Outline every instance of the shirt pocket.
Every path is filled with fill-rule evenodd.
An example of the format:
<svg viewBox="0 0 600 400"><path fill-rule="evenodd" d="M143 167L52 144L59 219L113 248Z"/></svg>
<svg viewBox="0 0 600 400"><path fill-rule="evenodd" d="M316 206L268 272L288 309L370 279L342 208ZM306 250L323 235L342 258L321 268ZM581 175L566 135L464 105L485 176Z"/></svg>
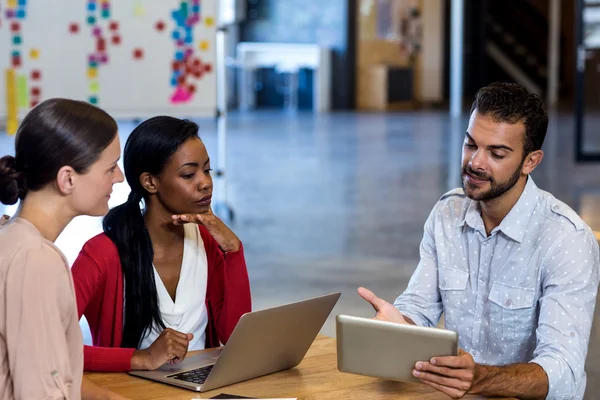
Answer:
<svg viewBox="0 0 600 400"><path fill-rule="evenodd" d="M505 341L521 341L529 339L535 329L536 318L534 305L535 293L533 289L510 286L499 282L493 282L489 295L490 305L490 326L491 334L498 339Z"/></svg>
<svg viewBox="0 0 600 400"><path fill-rule="evenodd" d="M440 265L438 271L438 286L443 302L444 310L455 310L460 307L460 303L465 297L469 276L469 272L448 268Z"/></svg>

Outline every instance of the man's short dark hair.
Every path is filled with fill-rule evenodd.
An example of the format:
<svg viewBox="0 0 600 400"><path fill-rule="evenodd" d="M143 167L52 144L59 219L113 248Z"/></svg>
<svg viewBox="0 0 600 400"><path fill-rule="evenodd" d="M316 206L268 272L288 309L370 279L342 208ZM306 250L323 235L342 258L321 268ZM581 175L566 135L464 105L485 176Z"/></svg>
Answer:
<svg viewBox="0 0 600 400"><path fill-rule="evenodd" d="M471 113L476 110L480 115L491 117L494 121L502 123L515 124L519 122L523 122L525 126L524 145L524 156L536 150L540 150L544 141L548 125L548 116L542 101L538 95L529 92L526 88L519 84L513 83L494 83L480 89L477 93L471 109Z"/></svg>

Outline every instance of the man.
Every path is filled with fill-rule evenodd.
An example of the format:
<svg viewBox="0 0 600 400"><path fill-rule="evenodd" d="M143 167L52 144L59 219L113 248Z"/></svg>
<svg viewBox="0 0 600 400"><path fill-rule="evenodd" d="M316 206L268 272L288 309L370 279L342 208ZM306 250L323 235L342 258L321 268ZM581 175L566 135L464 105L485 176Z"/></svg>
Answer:
<svg viewBox="0 0 600 400"><path fill-rule="evenodd" d="M421 260L404 293L391 305L364 288L359 288L359 294L374 306L378 319L424 326L436 326L443 311L447 328L458 332L461 349L457 357L438 357L416 363L413 374L426 384L454 398L460 398L468 393L488 396L530 398L583 398L586 384L585 363L598 286L600 265L598 245L593 233L574 211L548 193L537 188L530 175L541 162L544 154L541 149L548 125L548 118L540 99L518 84L501 83L488 86L479 91L473 104L463 147L462 166L463 188L451 191L442 197L429 216L420 249Z"/></svg>

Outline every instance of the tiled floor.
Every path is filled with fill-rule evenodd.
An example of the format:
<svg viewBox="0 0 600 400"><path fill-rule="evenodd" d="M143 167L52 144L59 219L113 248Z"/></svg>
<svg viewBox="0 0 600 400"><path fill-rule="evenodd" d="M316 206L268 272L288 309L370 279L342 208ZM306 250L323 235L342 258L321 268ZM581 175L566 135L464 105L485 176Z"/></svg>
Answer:
<svg viewBox="0 0 600 400"><path fill-rule="evenodd" d="M334 291L342 291L342 296L332 315L344 313L371 317L372 309L355 294L356 286L368 286L385 299L392 300L404 289L418 261L418 250L423 224L433 205L442 194L459 183L460 148L467 121L450 122L445 113L363 114L297 115L267 112L230 115L228 139L228 199L236 214L231 226L244 242L251 281L254 305L257 309ZM574 207L593 228L600 231L600 164L576 165L572 160L572 120L568 115L553 116L545 147L546 154L542 166L532 175L538 185ZM80 217L70 225L58 241L70 260L75 258L84 241L100 230L99 220ZM600 375L600 310L597 309L587 367L589 377ZM213 121L200 121L202 135L212 157L216 158L216 126ZM600 381L588 379L588 399L600 398ZM125 184L116 187L111 201L116 205L128 196ZM0 154L12 151L12 139L0 133ZM332 316L323 328L323 334L335 335ZM134 126L123 122L119 127L124 140Z"/></svg>

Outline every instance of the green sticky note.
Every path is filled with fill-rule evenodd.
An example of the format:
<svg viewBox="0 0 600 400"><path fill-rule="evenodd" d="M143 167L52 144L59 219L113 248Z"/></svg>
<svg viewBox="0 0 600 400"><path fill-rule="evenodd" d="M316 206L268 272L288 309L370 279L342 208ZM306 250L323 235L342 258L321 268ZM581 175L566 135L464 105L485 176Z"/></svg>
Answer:
<svg viewBox="0 0 600 400"><path fill-rule="evenodd" d="M27 75L19 75L17 78L17 95L19 108L29 108L29 93L27 87Z"/></svg>
<svg viewBox="0 0 600 400"><path fill-rule="evenodd" d="M90 93L95 94L93 95L98 94L99 90L99 85L97 81L94 81L90 83L90 88L89 86Z"/></svg>

